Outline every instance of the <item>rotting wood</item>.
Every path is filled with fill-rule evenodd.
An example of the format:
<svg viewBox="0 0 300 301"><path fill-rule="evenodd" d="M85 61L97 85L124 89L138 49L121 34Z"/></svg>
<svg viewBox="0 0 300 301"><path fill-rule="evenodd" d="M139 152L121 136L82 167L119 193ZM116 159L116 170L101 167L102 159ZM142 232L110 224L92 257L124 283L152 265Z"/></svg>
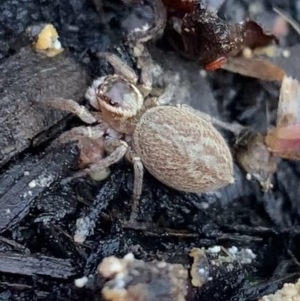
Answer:
<svg viewBox="0 0 300 301"><path fill-rule="evenodd" d="M72 276L76 275L76 270L69 259L65 259L53 258L45 256L24 256L17 254L0 254L0 273L9 273L22 275L33 276L37 275L42 276L49 276L55 278L67 279Z"/></svg>
<svg viewBox="0 0 300 301"><path fill-rule="evenodd" d="M65 172L67 172L72 164L76 164L78 152L75 144L69 144L67 145L61 145L57 148L50 149L46 154L39 155L27 158L20 162L13 165L2 175L0 177L0 234L21 221L26 215L35 199L39 196L61 177L63 177Z"/></svg>
<svg viewBox="0 0 300 301"><path fill-rule="evenodd" d="M97 222L102 211L108 207L109 203L113 200L119 195L122 181L122 179L118 178L114 175L111 175L110 181L106 182L99 192L95 198L93 203L88 207L83 212L80 217L76 222L76 232L74 236L74 241L78 243L83 243L88 236L94 233L94 230L96 226L96 222Z"/></svg>
<svg viewBox="0 0 300 301"><path fill-rule="evenodd" d="M16 54L7 59L0 67L0 133L0 168L14 156L23 151L31 145L33 139L40 133L46 131L67 116L67 113L59 110L54 110L34 106L32 102L38 102L44 99L56 97L69 98L79 101L83 99L84 94L89 83L89 78L87 72L84 67L77 63L66 53L50 58L34 52L29 48L23 48Z"/></svg>

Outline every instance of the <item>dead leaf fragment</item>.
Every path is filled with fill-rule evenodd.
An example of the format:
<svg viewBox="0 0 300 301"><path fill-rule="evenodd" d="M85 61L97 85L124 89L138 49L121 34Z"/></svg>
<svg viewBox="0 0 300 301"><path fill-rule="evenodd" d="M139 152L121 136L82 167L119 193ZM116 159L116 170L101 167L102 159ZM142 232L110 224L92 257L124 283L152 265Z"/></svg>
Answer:
<svg viewBox="0 0 300 301"><path fill-rule="evenodd" d="M257 23L253 21L249 20L250 21L242 22L244 23L234 25L243 37L243 41L242 48L248 47L251 49L265 47L274 43L278 45L279 41L277 37L271 32L265 29L260 25Z"/></svg>
<svg viewBox="0 0 300 301"><path fill-rule="evenodd" d="M266 138L266 143L272 152L279 157L294 160L300 160L300 86L299 82L291 77L285 76L282 82L280 93L277 116L276 127L268 131Z"/></svg>
<svg viewBox="0 0 300 301"><path fill-rule="evenodd" d="M272 63L267 60L254 58L234 57L229 59L225 65L221 68L228 71L250 77L256 78L267 81L276 81L281 82L285 75L285 71L276 65Z"/></svg>
<svg viewBox="0 0 300 301"><path fill-rule="evenodd" d="M240 133L237 139L234 147L236 155L235 156L238 163L243 169L247 174L248 179L254 179L258 181L262 187L263 191L267 191L273 186L271 182L273 174L274 174L277 168L277 161L275 156L269 150L265 142L265 136L257 132L250 130L246 129Z"/></svg>
<svg viewBox="0 0 300 301"><path fill-rule="evenodd" d="M197 60L209 70L214 70L220 68L225 61L229 58L237 55L246 47L253 49L259 47L265 47L274 43L278 44L279 42L276 36L262 27L257 23L251 20L236 24L230 24L219 17L215 12L207 10L198 2L192 11L186 14L182 20L181 25L181 30L180 34L170 33L170 38L173 39L173 43L180 52L187 57L193 60Z"/></svg>

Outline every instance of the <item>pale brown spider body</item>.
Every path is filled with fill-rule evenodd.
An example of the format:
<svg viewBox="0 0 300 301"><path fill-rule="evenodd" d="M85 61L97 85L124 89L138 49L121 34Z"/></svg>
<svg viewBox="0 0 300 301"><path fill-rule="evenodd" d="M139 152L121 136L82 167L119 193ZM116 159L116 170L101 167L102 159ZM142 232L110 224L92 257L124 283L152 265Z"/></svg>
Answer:
<svg viewBox="0 0 300 301"><path fill-rule="evenodd" d="M144 167L156 178L167 186L181 191L199 193L214 190L234 182L233 175L233 161L229 148L221 135L212 124L210 119L207 115L187 106L160 105L160 101L167 102L173 95L170 87L158 98L149 97L148 92L143 94L139 88L137 78L133 70L124 65L120 68L122 62L117 56L107 53L103 54L115 68L118 74L110 75L96 79L87 91L86 96L90 103L97 111L92 112L72 101L55 100L47 102L50 106L71 111L76 114L85 122L98 124L91 127L82 127L76 128L77 135L74 136L74 130L64 134L64 142L68 136L70 140L93 139L100 143L90 145L99 145L103 142L103 149L97 150L101 155L105 149L108 156L95 156L92 149L91 158L95 158L95 162L91 163L92 159L88 160L88 151L84 148L85 161L90 162L89 166L79 172L74 176L93 175L98 173L120 160L125 156L134 164L134 189L133 193L134 203L133 213L134 213L142 191ZM133 214L131 220L135 219Z"/></svg>
<svg viewBox="0 0 300 301"><path fill-rule="evenodd" d="M184 107L159 106L147 110L141 117L133 133L133 150L141 160L146 169L156 178L161 182L168 186L181 191L200 193L214 190L233 182L233 171L231 154L227 145L223 138L216 129L201 116L189 109Z"/></svg>

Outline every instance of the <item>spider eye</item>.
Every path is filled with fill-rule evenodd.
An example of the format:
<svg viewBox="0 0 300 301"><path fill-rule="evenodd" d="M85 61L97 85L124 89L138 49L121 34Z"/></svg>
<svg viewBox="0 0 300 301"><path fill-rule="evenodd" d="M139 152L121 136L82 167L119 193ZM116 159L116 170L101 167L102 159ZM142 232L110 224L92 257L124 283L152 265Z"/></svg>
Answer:
<svg viewBox="0 0 300 301"><path fill-rule="evenodd" d="M118 104L117 102L111 99L111 98L104 95L103 97L102 95L102 99L108 104L113 107L117 106Z"/></svg>

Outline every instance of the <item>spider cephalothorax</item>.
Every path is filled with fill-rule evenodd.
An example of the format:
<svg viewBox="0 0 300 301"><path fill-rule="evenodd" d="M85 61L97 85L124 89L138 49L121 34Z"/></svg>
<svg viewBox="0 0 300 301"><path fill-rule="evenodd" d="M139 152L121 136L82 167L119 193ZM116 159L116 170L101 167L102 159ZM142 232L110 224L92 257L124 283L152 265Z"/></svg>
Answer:
<svg viewBox="0 0 300 301"><path fill-rule="evenodd" d="M91 87L87 89L86 97L94 108L101 113L101 121L108 123L111 127L117 131L127 134L131 133L133 130L130 121L135 118L143 107L144 99L142 94L134 84L120 75L114 75L102 77L94 81Z"/></svg>

